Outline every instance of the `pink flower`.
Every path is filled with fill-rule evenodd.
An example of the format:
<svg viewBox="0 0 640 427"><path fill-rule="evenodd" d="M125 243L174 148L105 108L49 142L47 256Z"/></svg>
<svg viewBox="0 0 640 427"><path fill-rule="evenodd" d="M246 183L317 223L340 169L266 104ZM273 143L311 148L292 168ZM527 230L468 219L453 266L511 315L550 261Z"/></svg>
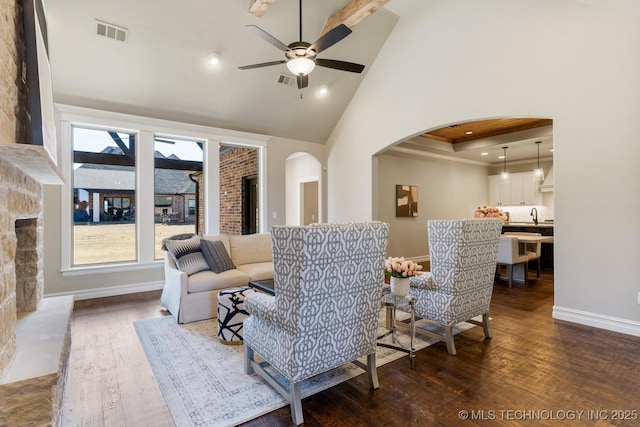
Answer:
<svg viewBox="0 0 640 427"><path fill-rule="evenodd" d="M422 269L422 266L410 260L407 260L403 257L390 257L385 260L385 273L387 276L396 277L400 278L405 277L413 276Z"/></svg>

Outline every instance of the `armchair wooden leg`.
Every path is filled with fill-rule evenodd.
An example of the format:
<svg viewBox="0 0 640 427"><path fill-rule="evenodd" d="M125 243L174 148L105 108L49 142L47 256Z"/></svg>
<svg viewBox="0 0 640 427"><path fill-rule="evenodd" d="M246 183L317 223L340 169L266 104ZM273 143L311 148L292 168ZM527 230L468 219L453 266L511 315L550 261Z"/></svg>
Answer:
<svg viewBox="0 0 640 427"><path fill-rule="evenodd" d="M251 349L245 341L244 343L244 370L245 374L252 374L254 371L253 366L252 368L251 361L252 361L254 356L254 352L252 348Z"/></svg>
<svg viewBox="0 0 640 427"><path fill-rule="evenodd" d="M299 425L303 423L303 417L301 401L300 382L296 382L290 384L290 404L292 419L295 424Z"/></svg>
<svg viewBox="0 0 640 427"><path fill-rule="evenodd" d="M512 286L513 278L513 265L511 264L509 264L505 267L507 268L508 284L509 288L513 287Z"/></svg>
<svg viewBox="0 0 640 427"><path fill-rule="evenodd" d="M367 373L370 386L371 389L379 389L379 383L377 374L376 359L376 353L372 353L367 356Z"/></svg>
<svg viewBox="0 0 640 427"><path fill-rule="evenodd" d="M453 326L446 326L445 329L445 340L449 354L454 355L456 355L456 350L454 340L453 330Z"/></svg>
<svg viewBox="0 0 640 427"><path fill-rule="evenodd" d="M538 258L537 261L537 278L540 278L541 262L540 258Z"/></svg>
<svg viewBox="0 0 640 427"><path fill-rule="evenodd" d="M482 316L482 320L484 332L486 338L491 338L491 335L489 323L489 315L488 313L484 313Z"/></svg>

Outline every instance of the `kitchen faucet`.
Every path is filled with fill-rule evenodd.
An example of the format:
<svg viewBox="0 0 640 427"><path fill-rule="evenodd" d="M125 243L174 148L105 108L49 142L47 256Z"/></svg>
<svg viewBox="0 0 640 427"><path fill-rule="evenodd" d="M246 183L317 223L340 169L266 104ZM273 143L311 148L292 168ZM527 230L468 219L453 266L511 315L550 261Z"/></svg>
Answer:
<svg viewBox="0 0 640 427"><path fill-rule="evenodd" d="M535 225L538 225L538 213L536 208L534 206L531 211L530 216L534 217L533 218L533 221Z"/></svg>

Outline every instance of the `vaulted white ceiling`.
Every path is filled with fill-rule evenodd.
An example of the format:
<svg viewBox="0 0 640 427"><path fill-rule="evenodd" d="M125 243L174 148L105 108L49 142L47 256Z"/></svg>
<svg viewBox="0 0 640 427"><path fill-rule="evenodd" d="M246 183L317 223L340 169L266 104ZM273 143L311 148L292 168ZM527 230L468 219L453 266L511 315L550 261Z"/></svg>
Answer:
<svg viewBox="0 0 640 427"><path fill-rule="evenodd" d="M353 33L337 44L320 53L319 57L359 63L366 66L363 75L318 67L309 76L309 87L303 90L277 83L280 73L290 74L284 64L251 70L237 70L238 66L284 59L284 53L249 32L244 26L251 24L256 25L286 44L299 40L298 0L277 0L261 19L247 13L249 0L108 0L44 0L48 16L49 41L54 97L55 102L265 134L320 143L324 143L366 74L397 20L397 16L386 8L382 8L353 28ZM305 1L303 5L303 40L311 43L316 40L327 19L350 1L346 0ZM96 36L96 20L127 28L128 40L124 43ZM206 64L206 56L213 51L221 53L222 63L217 69ZM330 92L326 97L316 96L316 89L323 84L328 85Z"/></svg>

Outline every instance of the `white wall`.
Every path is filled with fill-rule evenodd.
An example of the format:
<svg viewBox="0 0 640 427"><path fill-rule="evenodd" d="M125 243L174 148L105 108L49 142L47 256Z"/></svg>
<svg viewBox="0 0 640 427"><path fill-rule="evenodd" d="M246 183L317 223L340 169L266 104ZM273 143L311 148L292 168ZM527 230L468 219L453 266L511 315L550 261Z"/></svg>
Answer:
<svg viewBox="0 0 640 427"><path fill-rule="evenodd" d="M377 158L377 189L378 205L377 214L372 218L390 223L390 229L387 253L391 256L419 257L428 256L428 247L426 225L428 219L451 219L472 218L476 207L485 204L488 199L488 167L480 166L440 159L389 152ZM418 185L418 216L411 218L400 218L395 216L395 185Z"/></svg>
<svg viewBox="0 0 640 427"><path fill-rule="evenodd" d="M301 196L300 191L301 183L317 180L319 185L319 192L322 188L321 180L322 176L322 167L320 161L313 156L307 153L295 153L287 159L286 164L286 225L296 226L301 225L300 208Z"/></svg>
<svg viewBox="0 0 640 427"><path fill-rule="evenodd" d="M324 145L278 137L273 137L268 141L267 150L267 161L268 165L267 178L268 197L266 203L268 214L268 230L274 225L287 225L287 212L288 186L290 183L286 172L287 168L288 159L293 153L304 152L314 157L320 162L321 166L326 164L326 148ZM320 185L323 200L322 205L323 212L322 217L327 219L326 206L326 172L315 172L320 174ZM275 211L276 219L272 218Z"/></svg>
<svg viewBox="0 0 640 427"><path fill-rule="evenodd" d="M565 0L394 0L392 10L400 15L400 19L328 142L329 221L371 219L373 210L372 155L394 143L432 128L461 121L508 116L545 117L554 119L555 226L555 316L584 323L640 335L640 311L636 300L640 286L633 268L640 256L640 221L636 220L640 209L640 146L637 142L637 119L640 115L640 17ZM615 213L601 207L616 206Z"/></svg>

